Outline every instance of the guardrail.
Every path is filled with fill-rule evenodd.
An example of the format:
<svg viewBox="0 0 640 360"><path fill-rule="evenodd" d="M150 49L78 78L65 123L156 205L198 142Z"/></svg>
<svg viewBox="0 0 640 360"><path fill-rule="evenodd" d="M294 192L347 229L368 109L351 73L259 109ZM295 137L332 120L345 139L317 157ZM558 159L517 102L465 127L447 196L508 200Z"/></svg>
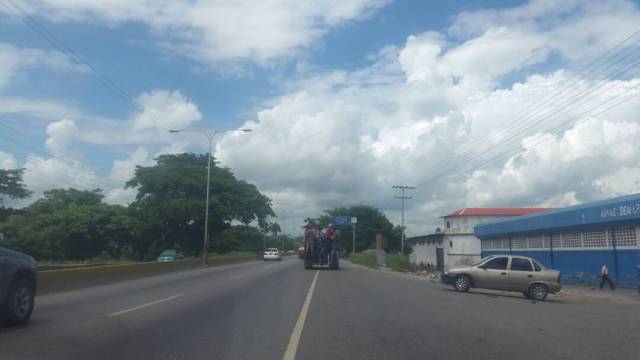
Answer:
<svg viewBox="0 0 640 360"><path fill-rule="evenodd" d="M42 270L38 272L38 294L47 294L61 292L131 280L183 270L196 269L202 267L200 259L187 259L177 261L149 262L95 266L49 270ZM236 257L209 258L209 266L217 266L234 263L258 260L262 256L238 256Z"/></svg>

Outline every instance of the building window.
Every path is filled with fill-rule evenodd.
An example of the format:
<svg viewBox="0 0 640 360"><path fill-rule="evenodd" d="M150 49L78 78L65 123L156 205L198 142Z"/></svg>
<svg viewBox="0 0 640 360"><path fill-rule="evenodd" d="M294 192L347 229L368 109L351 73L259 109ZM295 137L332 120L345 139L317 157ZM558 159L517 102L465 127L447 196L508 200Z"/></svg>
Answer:
<svg viewBox="0 0 640 360"><path fill-rule="evenodd" d="M561 244L562 248L569 248L582 247L581 233L577 232L565 232L567 233L562 233L560 234Z"/></svg>
<svg viewBox="0 0 640 360"><path fill-rule="evenodd" d="M535 236L527 236L528 247L533 249L540 248L544 248L544 235L537 235Z"/></svg>
<svg viewBox="0 0 640 360"><path fill-rule="evenodd" d="M513 237L512 240L512 248L520 249L524 249L528 248L527 239L526 237Z"/></svg>
<svg viewBox="0 0 640 360"><path fill-rule="evenodd" d="M606 236L605 231L591 231L583 233L583 247L606 247L607 245Z"/></svg>
<svg viewBox="0 0 640 360"><path fill-rule="evenodd" d="M616 246L636 246L637 244L635 229L634 227L621 227L613 230L613 234L615 235ZM609 240L609 245L612 245L612 239Z"/></svg>
<svg viewBox="0 0 640 360"><path fill-rule="evenodd" d="M553 248L560 248L562 247L561 238L561 234L557 233L550 235L551 245L552 243Z"/></svg>
<svg viewBox="0 0 640 360"><path fill-rule="evenodd" d="M446 228L449 229L450 227L450 221L447 221L446 224Z"/></svg>
<svg viewBox="0 0 640 360"><path fill-rule="evenodd" d="M449 241L449 247L452 248L453 246L453 245L452 241Z"/></svg>

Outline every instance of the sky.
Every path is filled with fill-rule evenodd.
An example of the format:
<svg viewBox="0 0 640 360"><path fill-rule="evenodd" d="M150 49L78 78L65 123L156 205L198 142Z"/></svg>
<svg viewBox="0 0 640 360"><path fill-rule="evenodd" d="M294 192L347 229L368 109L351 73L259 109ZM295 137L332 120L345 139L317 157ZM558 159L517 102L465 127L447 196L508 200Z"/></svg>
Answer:
<svg viewBox="0 0 640 360"><path fill-rule="evenodd" d="M392 185L416 186L406 203L407 236L426 234L442 224L441 216L462 207L561 207L640 191L640 22L639 1L535 0L531 1L291 0L250 1L198 0L182 2L163 0L0 0L0 168L25 168L24 182L34 193L30 199L6 201L7 206L27 206L49 188L102 188L108 203L127 204L133 200L137 190L123 187L138 166L151 166L159 154L207 151L207 141L199 134L169 134L173 128L252 129L252 133L225 133L217 137L214 153L221 166L228 166L238 178L252 182L270 198L287 233L297 232L303 218L320 215L323 209L361 204L379 207L394 223L400 223L400 202Z"/></svg>

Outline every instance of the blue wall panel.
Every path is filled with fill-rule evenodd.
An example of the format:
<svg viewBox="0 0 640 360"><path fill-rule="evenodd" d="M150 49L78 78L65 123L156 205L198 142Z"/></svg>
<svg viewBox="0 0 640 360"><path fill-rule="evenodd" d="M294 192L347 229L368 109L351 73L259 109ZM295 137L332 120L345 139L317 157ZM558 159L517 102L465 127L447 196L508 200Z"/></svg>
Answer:
<svg viewBox="0 0 640 360"><path fill-rule="evenodd" d="M638 266L640 266L640 250L623 250L617 249L617 257L619 265L619 273L620 283L629 284L640 285L640 279L638 275Z"/></svg>

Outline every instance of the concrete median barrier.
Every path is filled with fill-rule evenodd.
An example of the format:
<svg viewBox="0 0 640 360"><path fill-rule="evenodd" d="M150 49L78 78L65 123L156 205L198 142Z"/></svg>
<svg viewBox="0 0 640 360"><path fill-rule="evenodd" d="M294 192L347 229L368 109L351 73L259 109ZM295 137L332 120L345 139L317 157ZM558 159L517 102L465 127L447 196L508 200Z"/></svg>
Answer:
<svg viewBox="0 0 640 360"><path fill-rule="evenodd" d="M61 292L131 280L178 271L201 268L201 259L186 259L178 261L151 262L111 265L55 270L41 270L38 274L38 295ZM211 258L208 266L217 266L234 263L258 260L260 256L238 256L232 257Z"/></svg>

